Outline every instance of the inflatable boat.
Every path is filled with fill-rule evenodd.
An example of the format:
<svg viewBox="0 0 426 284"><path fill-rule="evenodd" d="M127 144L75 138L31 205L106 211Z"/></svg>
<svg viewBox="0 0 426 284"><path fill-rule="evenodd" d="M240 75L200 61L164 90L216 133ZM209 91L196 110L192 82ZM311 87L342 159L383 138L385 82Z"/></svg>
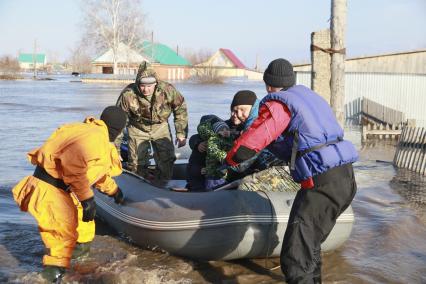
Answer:
<svg viewBox="0 0 426 284"><path fill-rule="evenodd" d="M282 242L295 192L281 192L230 190L225 189L209 192L178 192L170 190L167 186L163 188L157 187L140 177L129 172L125 172L115 180L124 193L125 201L122 205L115 204L113 199L95 190L95 195L98 216L106 222L117 231L124 234L133 242L144 247L159 248L172 254L200 260L228 260L244 258L274 257L279 256ZM354 221L353 208L349 207L338 219L334 228L322 246L323 251L329 251L337 248L349 238ZM176 179L170 182L182 185L185 167L185 163L176 164L175 171Z"/></svg>

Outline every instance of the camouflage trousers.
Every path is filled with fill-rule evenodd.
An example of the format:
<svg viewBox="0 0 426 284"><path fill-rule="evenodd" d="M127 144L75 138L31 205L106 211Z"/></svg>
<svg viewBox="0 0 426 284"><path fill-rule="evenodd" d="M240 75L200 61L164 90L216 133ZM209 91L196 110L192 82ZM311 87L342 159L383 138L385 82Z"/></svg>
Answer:
<svg viewBox="0 0 426 284"><path fill-rule="evenodd" d="M149 173L148 169L150 156L150 150L152 145L154 161L155 159L156 167L155 178L158 180L167 180L171 179L173 171L173 166L176 159L170 128L168 123L164 123L160 124L151 125L151 131L147 132L141 130L131 125L128 128L128 134L129 138L128 145L128 169L144 177L148 177Z"/></svg>

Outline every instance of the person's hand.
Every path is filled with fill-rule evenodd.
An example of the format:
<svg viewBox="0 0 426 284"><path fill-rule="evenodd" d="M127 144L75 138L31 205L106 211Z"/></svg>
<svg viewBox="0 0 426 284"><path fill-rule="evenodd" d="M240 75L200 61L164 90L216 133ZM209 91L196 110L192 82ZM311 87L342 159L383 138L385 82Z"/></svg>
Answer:
<svg viewBox="0 0 426 284"><path fill-rule="evenodd" d="M91 197L91 198L81 201L81 204L83 208L83 212L82 221L84 222L88 222L94 220L96 213L96 204L94 200L94 197Z"/></svg>
<svg viewBox="0 0 426 284"><path fill-rule="evenodd" d="M186 145L186 138L176 138L175 144L179 147L177 148L180 148Z"/></svg>
<svg viewBox="0 0 426 284"><path fill-rule="evenodd" d="M202 141L204 142L200 142L198 145L198 151L201 153L206 152L207 148L207 141Z"/></svg>
<svg viewBox="0 0 426 284"><path fill-rule="evenodd" d="M120 188L118 186L117 191L112 197L114 198L114 202L117 204L123 204L124 200L124 196Z"/></svg>
<svg viewBox="0 0 426 284"><path fill-rule="evenodd" d="M201 168L201 175L205 175L207 172L206 168L204 167L205 168Z"/></svg>
<svg viewBox="0 0 426 284"><path fill-rule="evenodd" d="M217 168L217 172L218 170L222 175L223 173L223 175L227 173L227 172L230 167L227 163L224 163L224 164Z"/></svg>
<svg viewBox="0 0 426 284"><path fill-rule="evenodd" d="M225 138L231 137L230 136L231 133L230 130L226 129L225 130L221 130L219 133L219 135Z"/></svg>

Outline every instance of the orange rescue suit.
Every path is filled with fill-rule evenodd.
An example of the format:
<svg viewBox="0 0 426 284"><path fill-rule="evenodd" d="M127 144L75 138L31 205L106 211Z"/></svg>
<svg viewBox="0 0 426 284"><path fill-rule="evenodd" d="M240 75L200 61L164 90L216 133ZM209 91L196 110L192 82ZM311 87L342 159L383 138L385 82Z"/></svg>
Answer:
<svg viewBox="0 0 426 284"><path fill-rule="evenodd" d="M28 159L34 165L44 168L52 177L63 180L65 184L69 186L70 193L55 187L33 176L28 176L22 179L13 189L14 198L22 211L27 211L33 215L37 221L42 240L49 252L43 257L43 264L48 265L69 268L73 250L77 242L82 243L92 241L95 235L95 226L94 221L82 222L82 207L79 201L86 200L94 195L91 186L110 196L114 195L117 191L117 185L111 177L122 174L121 163L115 146L109 142L108 129L103 121L88 116L83 123L66 124L56 130L41 147L28 153Z"/></svg>

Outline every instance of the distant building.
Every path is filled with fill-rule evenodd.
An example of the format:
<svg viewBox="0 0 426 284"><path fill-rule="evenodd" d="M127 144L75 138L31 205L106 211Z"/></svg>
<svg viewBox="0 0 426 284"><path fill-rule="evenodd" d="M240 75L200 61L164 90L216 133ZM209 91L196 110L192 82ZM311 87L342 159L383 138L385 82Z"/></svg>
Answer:
<svg viewBox="0 0 426 284"><path fill-rule="evenodd" d="M160 78L166 80L183 80L189 77L191 65L186 59L180 56L170 48L165 45L159 43L143 42L141 45L133 49L120 42L117 54L118 62L118 74L133 75L137 74L139 64L144 61L150 62ZM111 48L92 61L92 73L99 74L113 74L113 53Z"/></svg>
<svg viewBox="0 0 426 284"><path fill-rule="evenodd" d="M426 74L426 50L416 50L412 51L375 55L350 58L346 59L345 66L345 72L384 73L416 74ZM294 64L294 71L304 71L311 72L311 64L307 63L308 64Z"/></svg>
<svg viewBox="0 0 426 284"><path fill-rule="evenodd" d="M44 70L46 67L47 62L46 55L41 53L36 54L28 53L20 53L18 57L18 60L20 68L25 71L29 71L34 70L34 64L36 68L38 70Z"/></svg>
<svg viewBox="0 0 426 284"><path fill-rule="evenodd" d="M159 77L166 80L184 80L189 78L190 74L191 67L191 63L186 59L178 54L172 49L164 44L145 41L140 46L140 51L143 55L147 57L156 71Z"/></svg>
<svg viewBox="0 0 426 284"><path fill-rule="evenodd" d="M124 74L129 75L137 74L139 64L144 61L149 61L148 59L135 50L122 43L120 43L118 47L117 54L117 65L118 70L117 74ZM99 74L113 74L113 52L111 48L92 61L92 73Z"/></svg>
<svg viewBox="0 0 426 284"><path fill-rule="evenodd" d="M248 69L242 62L230 49L220 48L217 52L212 55L208 60L202 63L198 64L194 66L194 73L199 72L205 72L202 70L214 70L218 76L229 77L241 77L256 80L261 80L263 75L261 72L257 72L253 70Z"/></svg>

